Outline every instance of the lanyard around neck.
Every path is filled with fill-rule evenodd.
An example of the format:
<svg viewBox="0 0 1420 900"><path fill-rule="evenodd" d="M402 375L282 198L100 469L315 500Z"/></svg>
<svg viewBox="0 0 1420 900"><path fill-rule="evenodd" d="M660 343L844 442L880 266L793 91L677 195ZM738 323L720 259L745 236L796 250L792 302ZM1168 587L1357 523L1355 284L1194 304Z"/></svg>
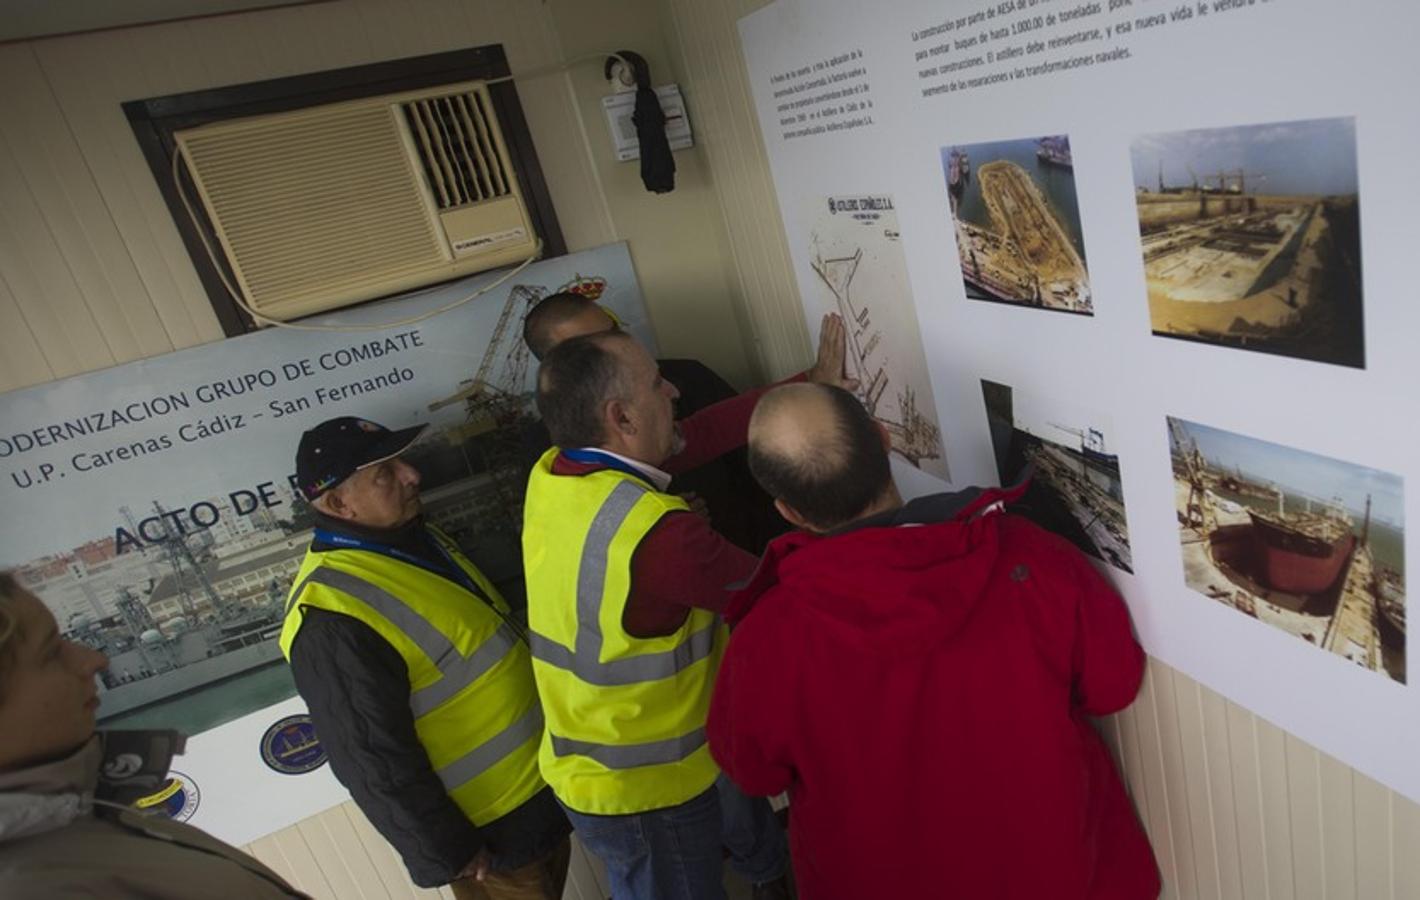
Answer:
<svg viewBox="0 0 1420 900"><path fill-rule="evenodd" d="M652 479L644 472L626 461L601 450L589 448L562 450L562 455L569 459L580 463L592 465L600 465L630 475L655 487Z"/></svg>
<svg viewBox="0 0 1420 900"><path fill-rule="evenodd" d="M388 544L334 532L318 527L312 534L316 541L334 546L371 552L397 559L453 581L488 607L522 639L526 641L526 631L521 625L513 620L490 599L469 574L453 557L438 534L431 527L424 532L444 561L444 566L433 565L430 561Z"/></svg>

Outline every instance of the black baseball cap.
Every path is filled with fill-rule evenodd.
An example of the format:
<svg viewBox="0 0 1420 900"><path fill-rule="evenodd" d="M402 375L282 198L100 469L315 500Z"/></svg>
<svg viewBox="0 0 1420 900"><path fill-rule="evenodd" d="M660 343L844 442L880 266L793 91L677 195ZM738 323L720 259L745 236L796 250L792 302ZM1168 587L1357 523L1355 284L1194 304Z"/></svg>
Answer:
<svg viewBox="0 0 1420 900"><path fill-rule="evenodd" d="M397 456L404 452L422 436L429 426L422 425L394 431L376 423L356 417L338 417L323 422L303 434L297 451L296 462L297 483L306 500L311 501L338 485L359 470Z"/></svg>

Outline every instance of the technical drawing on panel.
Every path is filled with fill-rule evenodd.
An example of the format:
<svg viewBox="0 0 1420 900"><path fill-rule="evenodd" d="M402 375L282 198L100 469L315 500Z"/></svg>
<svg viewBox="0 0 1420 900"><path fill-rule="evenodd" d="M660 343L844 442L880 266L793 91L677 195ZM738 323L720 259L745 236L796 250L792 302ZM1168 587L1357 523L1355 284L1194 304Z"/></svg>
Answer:
<svg viewBox="0 0 1420 900"><path fill-rule="evenodd" d="M859 381L858 393L866 408L890 433L893 451L916 467L947 481L950 476L908 282L905 259L891 196L856 195L829 197L820 205L811 238L811 268L847 327L850 374Z"/></svg>

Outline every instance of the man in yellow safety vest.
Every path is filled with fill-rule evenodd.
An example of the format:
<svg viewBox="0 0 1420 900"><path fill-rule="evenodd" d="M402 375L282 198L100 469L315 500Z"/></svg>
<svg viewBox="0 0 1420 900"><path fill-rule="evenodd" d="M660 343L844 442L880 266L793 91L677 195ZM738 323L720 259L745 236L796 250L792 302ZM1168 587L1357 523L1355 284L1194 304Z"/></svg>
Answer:
<svg viewBox="0 0 1420 900"><path fill-rule="evenodd" d="M677 423L672 412L677 390L662 378L652 357L630 335L614 330L569 339L550 350L539 371L538 408L556 445L541 458L530 476L524 514L523 543L534 673L547 724L539 756L541 770L588 848L606 863L615 898L722 898L722 845L730 850L733 866L755 885L755 897L787 897L785 837L763 801L751 801L721 775L704 742L711 686L728 636L719 615L735 584L750 575L756 560L721 537L679 497L665 492L671 474L743 444L758 391L746 392ZM839 316L825 317L818 362L808 377L843 386L844 326Z"/></svg>
<svg viewBox="0 0 1420 900"><path fill-rule="evenodd" d="M543 727L523 631L494 587L445 535L423 522L418 472L400 457L421 435L423 427L393 431L363 419L344 417L323 422L303 435L297 455L297 485L316 513L318 527L290 593L280 643L334 772L378 831L401 853L413 881L424 888L451 883L456 898L561 899L569 859L568 823L538 772L536 756Z"/></svg>

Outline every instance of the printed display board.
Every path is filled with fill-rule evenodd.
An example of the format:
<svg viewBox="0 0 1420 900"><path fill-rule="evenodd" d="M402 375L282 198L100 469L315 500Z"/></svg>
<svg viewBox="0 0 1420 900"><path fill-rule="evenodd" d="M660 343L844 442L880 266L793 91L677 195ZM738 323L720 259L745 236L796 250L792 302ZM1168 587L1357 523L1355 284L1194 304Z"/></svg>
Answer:
<svg viewBox="0 0 1420 900"><path fill-rule="evenodd" d="M1420 702L1406 663L1406 532L1420 460L1407 394L1420 379L1420 359L1412 350L1420 309L1411 299L1414 213L1420 202L1409 149L1420 145L1420 121L1396 91L1420 74L1408 37L1420 23L1420 9L1397 1L1338 6L1319 0L905 0L886 6L835 0L781 0L740 20L740 35L808 323L816 328L826 287L837 295L864 241L826 212L878 212L902 267L891 277L854 285L850 341L892 348L881 398L911 384L916 421L935 426L941 457L895 453L895 471L906 494L1015 479L1034 466L1033 507L1099 561L1129 602L1142 641L1151 654L1378 780L1420 801Z"/></svg>
<svg viewBox="0 0 1420 900"><path fill-rule="evenodd" d="M154 801L233 843L243 844L349 799L329 770L278 645L287 591L311 538L312 512L292 487L295 451L302 432L328 417L356 415L395 429L430 422L430 432L405 455L420 471L425 514L461 544L492 579L518 575L522 427L530 415L535 372L521 338L522 318L537 299L563 289L594 296L648 347L655 348L626 246L613 245L534 264L469 303L420 322L381 328L451 304L499 278L489 273L303 323L367 330L307 331L273 329L0 395L0 502L9 513L0 524L0 564L47 604L66 636L102 650L111 658L100 684L100 727L173 728L193 736L175 766L187 781Z"/></svg>

